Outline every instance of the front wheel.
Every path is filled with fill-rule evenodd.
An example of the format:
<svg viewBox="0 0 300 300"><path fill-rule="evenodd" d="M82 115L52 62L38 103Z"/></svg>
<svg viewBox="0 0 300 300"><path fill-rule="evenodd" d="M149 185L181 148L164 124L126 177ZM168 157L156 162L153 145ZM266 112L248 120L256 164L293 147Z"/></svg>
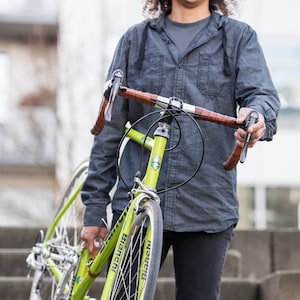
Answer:
<svg viewBox="0 0 300 300"><path fill-rule="evenodd" d="M153 299L155 291L160 264L162 245L163 224L160 206L156 201L148 200L141 207L141 212L137 214L134 220L129 234L127 238L124 252L120 262L116 277L112 287L109 299L125 300L134 299Z"/></svg>

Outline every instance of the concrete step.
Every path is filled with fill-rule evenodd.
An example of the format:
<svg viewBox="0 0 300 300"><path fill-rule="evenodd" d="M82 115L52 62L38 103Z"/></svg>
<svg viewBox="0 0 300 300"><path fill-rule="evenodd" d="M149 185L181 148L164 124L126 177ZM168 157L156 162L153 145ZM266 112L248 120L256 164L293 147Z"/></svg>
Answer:
<svg viewBox="0 0 300 300"><path fill-rule="evenodd" d="M235 274L241 272L241 276L245 278L253 277L260 279L279 270L300 270L300 251L298 251L300 244L300 231L294 230L262 231L253 230L237 230L232 241L231 249L241 253L235 256L235 263L239 260L241 265L237 266L242 270L234 270ZM30 249L35 242L39 237L40 228L6 227L2 227L0 231L0 249L9 248ZM225 276L233 276L233 274L229 274Z"/></svg>
<svg viewBox="0 0 300 300"><path fill-rule="evenodd" d="M232 278L226 277L222 279L221 293L220 300L263 300L259 298L258 291L258 283L255 279L237 278Z"/></svg>
<svg viewBox="0 0 300 300"><path fill-rule="evenodd" d="M297 270L291 270L289 271L278 271L267 276L260 281L259 287L259 291L261 300L300 300L300 270L296 271Z"/></svg>
<svg viewBox="0 0 300 300"><path fill-rule="evenodd" d="M24 248L31 249L31 248L39 238L39 233L41 229L42 228L28 227L30 228L18 227L2 227L0 231L0 248L11 248L9 249L15 248L19 248L17 249ZM43 229L45 233L45 231L47 229Z"/></svg>
<svg viewBox="0 0 300 300"><path fill-rule="evenodd" d="M16 249L8 249L0 249L0 276L27 276L29 269L27 268L26 259L31 250L26 248ZM240 277L241 271L241 258L239 253L235 251L230 250L226 261L223 276L228 277ZM173 253L171 249L160 271L159 276L162 277L174 277L173 258Z"/></svg>
<svg viewBox="0 0 300 300"><path fill-rule="evenodd" d="M300 254L298 250L300 245L300 231L280 231L276 232L260 231L236 231L230 251L226 261L222 282L221 300L300 300ZM39 228L22 228L4 227L0 231L0 299L11 300L23 300L28 298L32 280L26 278L28 271L25 260L31 248L39 238ZM173 299L174 292L173 254L171 250L161 270L157 288L158 294L156 300ZM97 279L97 285L103 284L104 278ZM95 287L96 298L99 298L99 287Z"/></svg>
<svg viewBox="0 0 300 300"><path fill-rule="evenodd" d="M222 279L220 300L260 300L257 295L258 288L258 284L255 280L238 278L227 278ZM158 282L156 290L155 300L168 300L175 299L175 282L174 278L166 277L161 277Z"/></svg>
<svg viewBox="0 0 300 300"><path fill-rule="evenodd" d="M261 280L257 280L252 278L238 278L222 277L222 283L221 296L220 300L300 300L300 270L298 271L278 271L265 277ZM10 299L19 300L27 299L30 292L31 280L23 276L2 276L0 279L0 291L1 299L10 300ZM157 288L155 300L167 300L174 299L175 291L175 281L173 277L164 277L160 275L157 285ZM91 296L98 298L104 282L104 277L98 278L96 283L91 290Z"/></svg>
<svg viewBox="0 0 300 300"><path fill-rule="evenodd" d="M32 280L25 277L0 277L0 291L1 299L10 300L25 300L29 298L31 284Z"/></svg>
<svg viewBox="0 0 300 300"><path fill-rule="evenodd" d="M24 249L26 248L22 249L0 249L0 276L25 276L28 274L29 270L26 263L26 258L30 252L30 249Z"/></svg>
<svg viewBox="0 0 300 300"><path fill-rule="evenodd" d="M269 300L270 298L263 299L257 298L257 291L258 287L257 282L252 280L240 279L231 279L227 278L227 279L222 280L221 296L221 300ZM31 279L24 277L0 277L0 291L1 299L10 300L25 300L29 297L31 286ZM171 278L162 277L158 279L155 300L170 300L175 299L175 280ZM104 278L99 278L91 289L90 296L100 299L100 296L104 281ZM297 300L300 298L286 298L284 300ZM277 300L275 297L271 300ZM282 298L277 298L281 300Z"/></svg>

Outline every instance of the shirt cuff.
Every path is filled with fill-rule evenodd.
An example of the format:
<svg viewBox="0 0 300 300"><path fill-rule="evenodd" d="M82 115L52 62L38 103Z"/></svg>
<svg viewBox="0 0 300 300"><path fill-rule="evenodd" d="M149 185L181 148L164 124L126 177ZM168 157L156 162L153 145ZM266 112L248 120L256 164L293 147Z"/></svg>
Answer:
<svg viewBox="0 0 300 300"><path fill-rule="evenodd" d="M83 225L86 226L102 226L106 227L107 220L106 207L106 206L95 204L90 204L86 206L83 221Z"/></svg>

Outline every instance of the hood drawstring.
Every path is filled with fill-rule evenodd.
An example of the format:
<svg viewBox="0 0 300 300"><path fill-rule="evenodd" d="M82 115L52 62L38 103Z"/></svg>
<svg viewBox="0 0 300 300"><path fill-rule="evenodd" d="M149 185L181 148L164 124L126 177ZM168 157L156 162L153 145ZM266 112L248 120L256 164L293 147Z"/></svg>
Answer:
<svg viewBox="0 0 300 300"><path fill-rule="evenodd" d="M227 50L227 37L225 28L226 22L226 20L223 20L222 25L222 35L223 33L222 40L222 44L224 51L224 58L223 56L224 63L224 67L223 71L225 75L226 76L230 76L234 73L233 72L230 62Z"/></svg>
<svg viewBox="0 0 300 300"><path fill-rule="evenodd" d="M140 47L138 55L138 58L135 64L137 69L140 70L141 70L144 58L145 48L146 41L147 37L147 32L150 25L150 22L147 22L145 26L142 34L142 38Z"/></svg>

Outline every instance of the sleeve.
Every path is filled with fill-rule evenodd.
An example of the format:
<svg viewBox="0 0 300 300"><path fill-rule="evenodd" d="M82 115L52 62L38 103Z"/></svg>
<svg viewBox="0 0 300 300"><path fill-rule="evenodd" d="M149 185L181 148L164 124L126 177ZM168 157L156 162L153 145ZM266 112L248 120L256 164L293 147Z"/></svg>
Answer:
<svg viewBox="0 0 300 300"><path fill-rule="evenodd" d="M266 131L264 137L260 140L265 140L270 141L276 133L277 129L276 121L280 107L280 101L276 90L273 84L265 59L262 49L258 41L256 33L251 27L247 26L243 33L239 46L237 63L236 65L237 69L236 86L235 93L238 104L242 107L248 107L258 111L264 116L266 125Z"/></svg>
<svg viewBox="0 0 300 300"><path fill-rule="evenodd" d="M112 113L112 120L106 123L105 127L99 135L95 136L90 156L88 175L81 192L82 201L85 206L85 211L83 221L83 226L99 226L103 225L103 220L106 220L106 208L111 200L109 194L115 184L117 178L116 163L116 155L119 142L124 132L124 127L127 121L128 109L128 104L126 100L117 96ZM126 71L129 45L126 39L126 35L124 35L119 42L116 48L112 62L107 75L107 79L110 78L112 72L118 68ZM124 71L124 81L126 81L126 75Z"/></svg>

